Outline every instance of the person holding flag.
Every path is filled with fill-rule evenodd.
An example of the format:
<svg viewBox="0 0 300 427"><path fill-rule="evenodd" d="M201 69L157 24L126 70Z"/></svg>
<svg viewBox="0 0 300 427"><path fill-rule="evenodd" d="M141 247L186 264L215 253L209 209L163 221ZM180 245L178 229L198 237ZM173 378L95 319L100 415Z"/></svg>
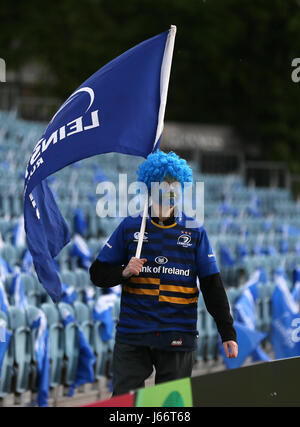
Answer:
<svg viewBox="0 0 300 427"><path fill-rule="evenodd" d="M196 348L197 330L197 306L199 291L197 285L197 276L200 281L200 286L207 309L214 319L221 337L227 357L236 357L238 352L237 340L229 305L217 264L204 227L194 223L193 228L188 225L193 223L193 219L177 208L178 201L185 182L192 182L192 171L185 161L173 152L167 154L159 149L147 156L146 161L139 166L138 180L144 183L151 192L152 205L148 209L148 216L145 223L141 253L137 257L137 249L141 232L139 232L144 216L127 216L119 225L104 246L90 268L90 278L95 285L104 288L122 284L120 317L117 328L113 360L113 395L123 394L144 386L144 381L151 375L154 365L156 372L155 382L159 383L191 376L193 364L193 352ZM164 188L158 198L153 189L153 182L161 183Z"/></svg>
<svg viewBox="0 0 300 427"><path fill-rule="evenodd" d="M25 172L24 199L24 223L28 246L38 278L55 304L62 299L62 286L53 260L70 240L71 234L66 222L58 208L55 198L48 185L47 178L59 170L83 159L103 153L116 152L145 158L159 148L164 124L164 119L176 30L174 25L169 30L155 36L133 47L118 57L106 64L79 86L62 105L52 118L43 134L34 147ZM139 273L144 262L140 257L141 247L144 237L148 207L146 203L144 208L136 254L125 272L130 281L131 275ZM208 292L216 286L222 296L220 304L226 311L218 310L218 314L225 313L231 331L228 348L232 350L231 357L236 354L235 335L232 329L231 318L227 318L229 308L220 279L217 277L217 285L208 287ZM181 302L185 300L184 307L187 309L193 307L193 316L187 311L188 316L184 321L184 330L188 329L194 333L197 294L194 288L188 305L185 297L177 296L172 297ZM178 246L187 249L185 253L193 253L193 248L189 246L190 232L180 227L184 235L178 237ZM200 274L206 273L209 277L220 274L211 252L202 255L210 260L208 271L201 270ZM198 229L198 235L207 251L211 249L204 229ZM172 284L162 283L167 288L161 289L163 300L170 298L167 292L172 292ZM172 339L174 347L182 345L182 336ZM172 324L174 313L172 308L167 311L167 316ZM157 262L162 263L164 258L159 256ZM171 173L171 178L179 179L177 175ZM183 283L182 289L191 283ZM188 372L190 364L185 363ZM167 267L161 264L161 270ZM200 249L200 263L202 254ZM181 270L174 267L174 271Z"/></svg>

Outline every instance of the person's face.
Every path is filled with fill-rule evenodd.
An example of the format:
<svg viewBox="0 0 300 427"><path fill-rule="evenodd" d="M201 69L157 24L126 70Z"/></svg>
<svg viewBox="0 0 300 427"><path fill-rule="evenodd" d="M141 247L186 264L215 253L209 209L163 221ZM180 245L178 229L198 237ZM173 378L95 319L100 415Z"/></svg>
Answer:
<svg viewBox="0 0 300 427"><path fill-rule="evenodd" d="M158 208L162 216L168 216L173 211L177 201L180 197L181 191L181 184L173 176L167 175L159 184L159 188L154 187L152 193L152 201L156 208Z"/></svg>

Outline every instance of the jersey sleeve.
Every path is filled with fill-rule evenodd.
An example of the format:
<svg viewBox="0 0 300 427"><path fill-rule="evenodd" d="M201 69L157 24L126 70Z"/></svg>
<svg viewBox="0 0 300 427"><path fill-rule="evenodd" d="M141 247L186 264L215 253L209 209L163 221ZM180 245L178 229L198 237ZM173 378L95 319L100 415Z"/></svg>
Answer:
<svg viewBox="0 0 300 427"><path fill-rule="evenodd" d="M221 272L220 271L217 264L215 255L210 244L206 231L202 226L199 231L200 235L199 236L198 244L196 250L196 254L197 272L199 278L207 276L214 274Z"/></svg>
<svg viewBox="0 0 300 427"><path fill-rule="evenodd" d="M124 224L125 220L123 220L118 226L104 245L102 249L98 254L97 259L102 262L106 262L115 265L122 265L127 263L127 251L124 233Z"/></svg>

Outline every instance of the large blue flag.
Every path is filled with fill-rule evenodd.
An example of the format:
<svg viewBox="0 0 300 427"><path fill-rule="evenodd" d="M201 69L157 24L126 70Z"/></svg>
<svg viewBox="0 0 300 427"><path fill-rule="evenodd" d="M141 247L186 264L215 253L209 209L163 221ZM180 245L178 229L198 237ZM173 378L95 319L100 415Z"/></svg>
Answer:
<svg viewBox="0 0 300 427"><path fill-rule="evenodd" d="M64 219L59 211L55 200L46 180L49 175L79 160L102 153L115 152L147 157L150 152L159 147L162 130L176 27L171 27L171 29L139 44L107 64L88 79L70 96L53 117L45 131L34 148L26 169L24 195L24 213L27 241L38 277L55 303L61 299L61 284L52 260L70 240L70 233Z"/></svg>
<svg viewBox="0 0 300 427"><path fill-rule="evenodd" d="M284 273L278 270L275 275L275 283L276 285L272 297L271 305L272 309L271 341L276 359L289 357L300 356L299 316L299 304L294 298L288 287L286 277Z"/></svg>

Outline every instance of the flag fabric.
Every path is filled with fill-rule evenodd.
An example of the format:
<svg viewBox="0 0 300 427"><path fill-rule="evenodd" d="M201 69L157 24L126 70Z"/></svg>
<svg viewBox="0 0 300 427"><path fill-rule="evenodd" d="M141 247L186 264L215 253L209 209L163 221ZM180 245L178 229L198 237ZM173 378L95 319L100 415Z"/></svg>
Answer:
<svg viewBox="0 0 300 427"><path fill-rule="evenodd" d="M237 251L238 257L240 260L246 256L248 255L248 251L245 243L239 243L237 246Z"/></svg>
<svg viewBox="0 0 300 427"><path fill-rule="evenodd" d="M104 292L102 293L114 294L118 297L121 297L122 287L121 285L116 285L118 286L114 286L110 288L104 289L103 290Z"/></svg>
<svg viewBox="0 0 300 427"><path fill-rule="evenodd" d="M1 379L1 374L3 361L9 345L10 341L12 335L10 331L7 330L7 324L5 320L4 319L0 319L0 377Z"/></svg>
<svg viewBox="0 0 300 427"><path fill-rule="evenodd" d="M298 267L296 267L293 271L293 284L292 295L295 301L299 304L300 304L300 268Z"/></svg>
<svg viewBox="0 0 300 427"><path fill-rule="evenodd" d="M88 246L84 240L81 235L77 234L75 235L74 235L72 240L73 244L70 250L70 256L73 257L77 257L79 261L79 266L88 270L91 264L92 256Z"/></svg>
<svg viewBox="0 0 300 427"><path fill-rule="evenodd" d="M30 252L27 248L26 251L24 253L21 264L21 271L24 272L29 273L33 273L34 271L34 269L33 260Z"/></svg>
<svg viewBox="0 0 300 427"><path fill-rule="evenodd" d="M263 255L265 252L264 248L260 245L259 244L255 244L252 249L252 254L255 255Z"/></svg>
<svg viewBox="0 0 300 427"><path fill-rule="evenodd" d="M26 242L26 236L24 226L24 218L25 217L21 216L18 221L13 230L13 243L15 247L25 246Z"/></svg>
<svg viewBox="0 0 300 427"><path fill-rule="evenodd" d="M37 379L38 393L37 400L38 406L43 407L47 407L48 403L50 383L50 364L49 341L49 333L47 325L47 320L45 315L42 310L39 309L36 317L30 326L32 330L37 329L36 336L34 346L37 364Z"/></svg>
<svg viewBox="0 0 300 427"><path fill-rule="evenodd" d="M82 236L85 236L87 229L87 223L84 215L82 211L82 209L78 208L76 209L75 209L73 221L73 230L75 234L78 234Z"/></svg>
<svg viewBox="0 0 300 427"><path fill-rule="evenodd" d="M220 252L221 264L225 267L229 267L233 266L236 262L229 248L224 244L222 244L220 248Z"/></svg>
<svg viewBox="0 0 300 427"><path fill-rule="evenodd" d="M67 308L63 308L61 311L62 320L65 327L68 323L77 323L78 327L79 356L77 368L75 382L69 387L69 395L71 398L74 394L75 388L79 386L87 383L91 383L95 382L94 369L94 365L96 360L92 349L80 326L69 310Z"/></svg>
<svg viewBox="0 0 300 427"><path fill-rule="evenodd" d="M249 205L247 208L247 212L249 216L258 217L256 218L261 217L260 210L259 212L260 202L256 194L253 194Z"/></svg>
<svg viewBox="0 0 300 427"><path fill-rule="evenodd" d="M264 253L267 255L277 255L278 253L278 252L274 245L270 244L265 248Z"/></svg>
<svg viewBox="0 0 300 427"><path fill-rule="evenodd" d="M245 285L245 289L235 303L234 312L235 313L234 318L250 330L256 332L257 328L256 302L258 297L258 289L259 283L265 283L265 277L264 273L261 269L257 269L252 275L249 280ZM258 344L251 355L253 361L269 361L270 359L268 355L264 351ZM243 332L246 333L246 328Z"/></svg>
<svg viewBox="0 0 300 427"><path fill-rule="evenodd" d="M237 358L227 358L221 342L220 343L220 348L226 368L229 369L233 369L241 367L249 356L250 356L257 347L261 341L265 338L266 334L259 331L254 330L241 323L237 321L234 321L234 326L237 333L237 338L239 345L239 349Z"/></svg>
<svg viewBox="0 0 300 427"><path fill-rule="evenodd" d="M94 321L99 321L101 322L99 330L100 335L103 342L106 342L113 338L114 330L113 308L114 305L118 297L116 293L110 293L103 295L99 296L96 302L94 307L93 314Z"/></svg>
<svg viewBox="0 0 300 427"><path fill-rule="evenodd" d="M0 278L0 311L4 312L7 316L8 312L9 302L6 293L5 288Z"/></svg>
<svg viewBox="0 0 300 427"><path fill-rule="evenodd" d="M289 357L300 356L300 338L297 334L297 330L299 326L299 304L294 298L288 287L287 280L284 272L277 270L275 274L275 288L271 299L272 314L271 331L270 336L272 345L276 359Z"/></svg>
<svg viewBox="0 0 300 427"><path fill-rule="evenodd" d="M89 286L84 288L84 300L87 304L94 301L96 292L95 291L95 287L93 286Z"/></svg>
<svg viewBox="0 0 300 427"><path fill-rule="evenodd" d="M67 303L71 305L76 301L78 296L74 286L71 286L64 283L62 283L62 296L61 301Z"/></svg>
<svg viewBox="0 0 300 427"><path fill-rule="evenodd" d="M13 305L18 308L22 310L26 309L28 305L27 296L26 298L24 286L21 275L19 272L14 275L10 288L9 293L14 304Z"/></svg>
<svg viewBox="0 0 300 427"><path fill-rule="evenodd" d="M59 211L55 200L46 179L51 174L79 160L103 153L115 152L145 157L156 148L158 148L163 127L163 120L168 84L167 76L170 66L170 49L174 48L170 40L175 37L174 27L137 45L104 66L88 79L67 99L54 116L34 148L25 173L24 202L24 216L27 241L39 279L55 303L61 299L61 283L53 265L52 260L70 240L70 234L67 224Z"/></svg>
<svg viewBox="0 0 300 427"><path fill-rule="evenodd" d="M94 182L98 183L101 182L106 181L108 180L106 176L100 168L98 167L96 171L95 170L94 179L93 177L94 181Z"/></svg>

